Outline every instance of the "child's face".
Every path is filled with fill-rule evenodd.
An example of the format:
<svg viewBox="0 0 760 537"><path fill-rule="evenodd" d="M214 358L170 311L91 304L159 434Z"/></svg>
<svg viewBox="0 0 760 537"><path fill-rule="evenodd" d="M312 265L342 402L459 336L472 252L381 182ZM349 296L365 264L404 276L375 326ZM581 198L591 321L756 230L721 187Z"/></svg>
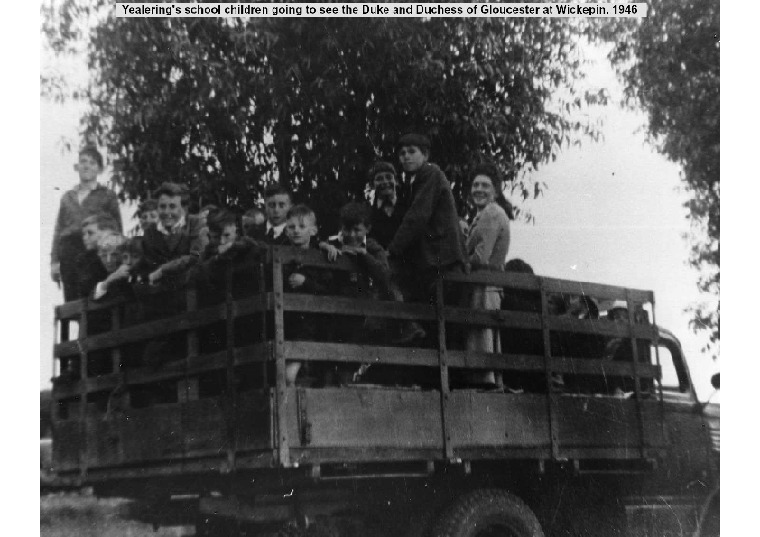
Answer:
<svg viewBox="0 0 760 537"><path fill-rule="evenodd" d="M86 250L93 250L97 249L97 243L103 234L103 233L98 227L96 223L92 223L87 225L82 228L82 232L83 242Z"/></svg>
<svg viewBox="0 0 760 537"><path fill-rule="evenodd" d="M219 239L219 245L225 245L229 244L233 242L237 239L237 226L233 224L229 224L223 228L222 232Z"/></svg>
<svg viewBox="0 0 760 537"><path fill-rule="evenodd" d="M343 244L347 246L362 246L366 238L369 229L365 223L359 223L349 227L343 226L341 231Z"/></svg>
<svg viewBox="0 0 760 537"><path fill-rule="evenodd" d="M373 184L375 191L375 196L381 198L392 198L395 193L396 187L396 179L395 174L388 172L378 172L373 179Z"/></svg>
<svg viewBox="0 0 760 537"><path fill-rule="evenodd" d="M80 182L88 182L96 180L98 174L100 173L101 169L96 160L91 156L87 154L79 155L78 162L75 166L75 169L79 175Z"/></svg>
<svg viewBox="0 0 760 537"><path fill-rule="evenodd" d="M149 227L154 226L158 223L159 219L158 211L154 210L150 210L148 211L143 211L139 216L140 221L140 225L143 230L147 229Z"/></svg>
<svg viewBox="0 0 760 537"><path fill-rule="evenodd" d="M272 226L276 226L280 225L286 221L288 212L292 206L292 202L288 194L276 194L266 199L265 209L267 219Z"/></svg>
<svg viewBox="0 0 760 537"><path fill-rule="evenodd" d="M427 155L421 151L420 147L414 146L403 146L399 151L399 160L403 168L406 173L415 173L428 159Z"/></svg>
<svg viewBox="0 0 760 537"><path fill-rule="evenodd" d="M171 196L163 194L159 197L158 204L158 215L160 220L164 227L168 229L177 224L184 214L184 210L181 204L181 195Z"/></svg>
<svg viewBox="0 0 760 537"><path fill-rule="evenodd" d="M317 234L316 224L313 217L292 217L287 220L287 224L285 230L288 238L293 245L304 249L309 247L311 237Z"/></svg>
<svg viewBox="0 0 760 537"><path fill-rule="evenodd" d="M98 248L98 255L103 265L109 274L113 273L123 262L123 253L120 248L112 247L108 247Z"/></svg>

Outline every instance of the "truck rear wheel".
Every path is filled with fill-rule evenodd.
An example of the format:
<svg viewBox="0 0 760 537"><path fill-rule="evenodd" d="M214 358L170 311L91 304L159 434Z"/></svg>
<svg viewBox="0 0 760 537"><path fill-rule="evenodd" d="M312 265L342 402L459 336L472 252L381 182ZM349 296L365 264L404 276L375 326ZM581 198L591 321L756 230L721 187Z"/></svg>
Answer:
<svg viewBox="0 0 760 537"><path fill-rule="evenodd" d="M544 537L539 521L527 505L518 498L502 490L496 489L479 489L460 496L441 516L432 531L432 537Z"/></svg>

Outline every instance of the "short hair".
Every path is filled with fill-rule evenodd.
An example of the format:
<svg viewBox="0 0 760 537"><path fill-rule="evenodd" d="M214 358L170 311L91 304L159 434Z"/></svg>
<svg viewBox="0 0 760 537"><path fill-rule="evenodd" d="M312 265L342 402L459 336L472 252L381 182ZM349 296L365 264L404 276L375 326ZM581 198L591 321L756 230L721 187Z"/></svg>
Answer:
<svg viewBox="0 0 760 537"><path fill-rule="evenodd" d="M429 154L431 145L430 139L425 135L417 133L407 133L400 137L397 144L397 150L399 150L403 147L408 146L417 146L424 154Z"/></svg>
<svg viewBox="0 0 760 537"><path fill-rule="evenodd" d="M286 219L295 218L303 218L301 219L311 218L316 226L316 216L313 210L304 204L299 204L294 206L288 211Z"/></svg>
<svg viewBox="0 0 760 537"><path fill-rule="evenodd" d="M512 272L521 273L534 274L533 268L527 263L521 259L515 258L507 262L504 267L504 272Z"/></svg>
<svg viewBox="0 0 760 537"><path fill-rule="evenodd" d="M98 240L97 245L98 250L109 248L124 252L128 251L129 243L130 242L128 238L116 232L109 232Z"/></svg>
<svg viewBox="0 0 760 537"><path fill-rule="evenodd" d="M207 222L208 229L212 232L223 232L224 228L231 225L238 227L238 220L237 215L230 211L229 210L221 209L209 215Z"/></svg>
<svg viewBox="0 0 760 537"><path fill-rule="evenodd" d="M387 172L391 173L396 177L396 171L393 165L386 161L378 161L369 169L368 175L369 181L373 181L375 176L380 173Z"/></svg>
<svg viewBox="0 0 760 537"><path fill-rule="evenodd" d="M119 223L114 218L108 214L100 213L85 218L82 222L82 228L83 228L89 225L95 224L99 230L110 230L118 233L120 229Z"/></svg>
<svg viewBox="0 0 760 537"><path fill-rule="evenodd" d="M156 199L148 199L139 204L137 212L138 216L150 211L158 211L158 204Z"/></svg>
<svg viewBox="0 0 760 537"><path fill-rule="evenodd" d="M162 194L171 197L180 196L181 200L181 206L186 207L189 202L189 189L184 185L171 182L164 182L157 188L153 195L157 200Z"/></svg>
<svg viewBox="0 0 760 537"><path fill-rule="evenodd" d="M343 206L340 211L340 219L342 226L347 228L352 227L358 224L363 224L368 227L371 225L371 217L370 212L366 204L353 201Z"/></svg>
<svg viewBox="0 0 760 537"><path fill-rule="evenodd" d="M94 145L87 145L79 150L78 156L86 155L91 157L92 159L96 161L100 168L103 168L104 163L102 155Z"/></svg>
<svg viewBox="0 0 760 537"><path fill-rule="evenodd" d="M287 195L292 202L293 198L293 194L291 190L287 187L281 183L275 183L266 187L264 194L264 198L266 199L276 195Z"/></svg>

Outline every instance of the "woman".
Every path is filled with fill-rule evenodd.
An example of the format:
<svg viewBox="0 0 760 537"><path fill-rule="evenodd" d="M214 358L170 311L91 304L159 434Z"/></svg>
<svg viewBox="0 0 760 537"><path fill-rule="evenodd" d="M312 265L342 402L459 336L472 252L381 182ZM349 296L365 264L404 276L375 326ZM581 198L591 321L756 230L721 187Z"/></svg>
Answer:
<svg viewBox="0 0 760 537"><path fill-rule="evenodd" d="M477 212L472 221L466 241L466 258L472 270L503 271L510 242L509 216L511 209L503 195L501 177L498 169L493 164L478 164L471 172L471 201ZM494 286L472 285L469 306L474 309L499 310L501 305L502 289ZM500 352L499 332L491 328L474 328L467 335L467 349L483 352ZM486 372L470 375L469 381L481 384L498 384L493 371Z"/></svg>

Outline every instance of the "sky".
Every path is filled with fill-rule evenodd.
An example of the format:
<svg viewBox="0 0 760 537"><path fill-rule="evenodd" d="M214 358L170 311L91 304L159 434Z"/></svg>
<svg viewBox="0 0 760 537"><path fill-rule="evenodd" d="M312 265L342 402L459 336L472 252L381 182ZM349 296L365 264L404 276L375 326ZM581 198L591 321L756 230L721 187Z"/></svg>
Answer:
<svg viewBox="0 0 760 537"><path fill-rule="evenodd" d="M683 237L689 228L683 193L679 192L679 167L658 154L646 141L643 130L647 117L640 111L623 110L615 104L591 107L587 111L592 120L602 118L603 142L584 140L581 145L563 149L556 160L532 172L534 180L545 182L549 186L541 197L522 204L536 217L533 223L513 222L509 258L519 257L531 264L537 274L580 281L595 282L654 290L658 324L673 331L682 340L700 398L709 397L712 392L708 379L718 367L709 356L700 352L704 339L694 335L688 327L689 316L682 311L699 298L696 288L697 274L687 266L688 244ZM53 318L52 307L62 301L62 293L49 279L49 253L54 222L61 194L76 184L78 179L72 167L77 156L64 150L64 140L77 147L79 122L84 106L76 103L59 104L40 99L40 161L41 215L40 267L41 281L40 388L49 387L52 373ZM604 57L606 50L585 44L581 51L590 62L587 83L590 87L607 87L613 104L622 95L622 88ZM85 64L75 61L55 66L76 78L86 76ZM123 220L129 222L133 209L124 207ZM107 180L107 170L100 179ZM42 54L43 66L48 59Z"/></svg>

